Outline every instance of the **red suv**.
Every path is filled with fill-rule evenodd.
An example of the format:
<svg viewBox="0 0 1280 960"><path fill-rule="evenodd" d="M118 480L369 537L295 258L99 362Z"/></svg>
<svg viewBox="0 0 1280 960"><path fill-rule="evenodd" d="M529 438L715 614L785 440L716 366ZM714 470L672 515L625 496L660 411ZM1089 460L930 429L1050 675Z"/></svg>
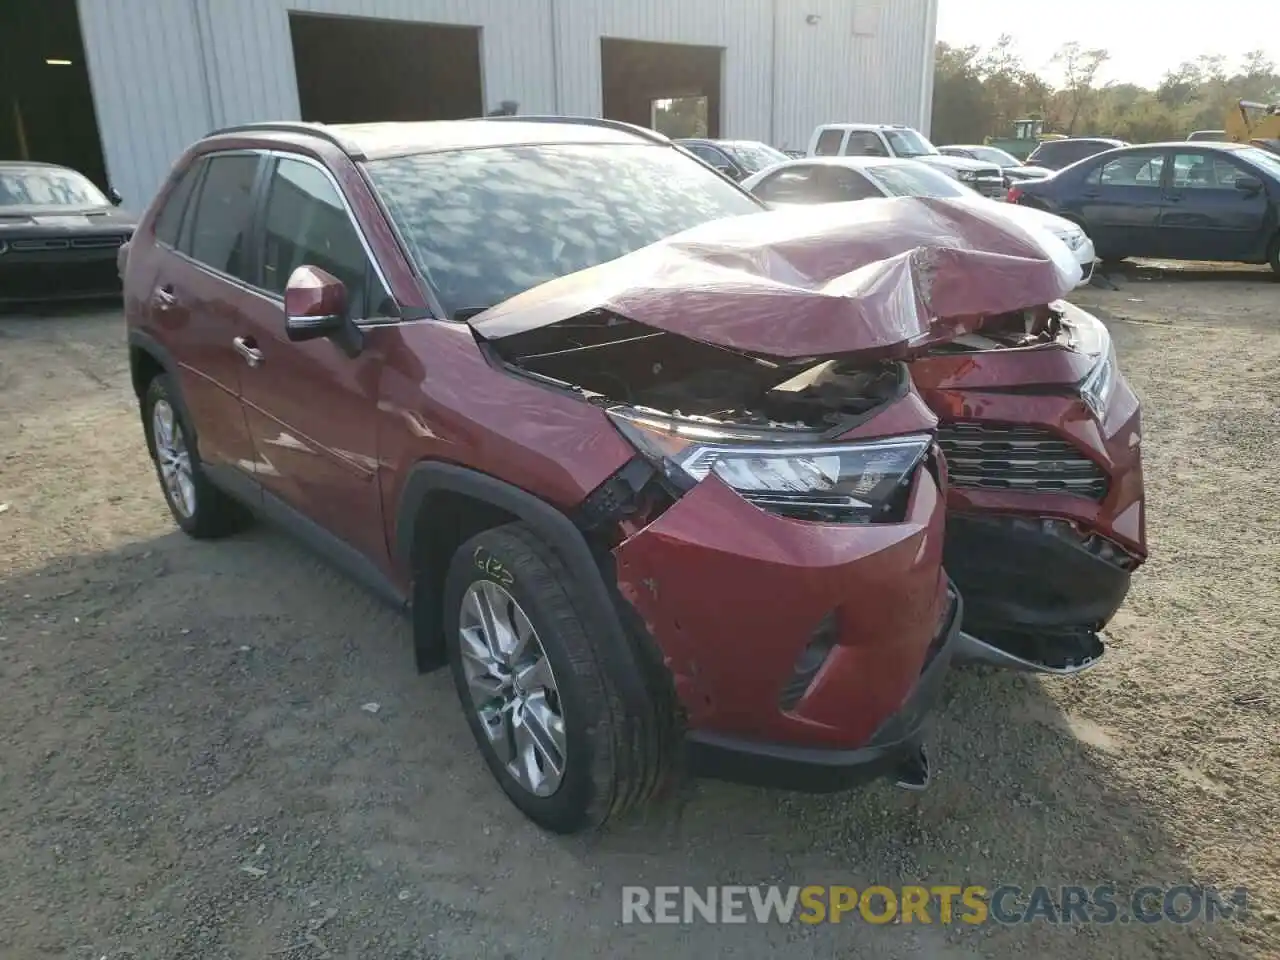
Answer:
<svg viewBox="0 0 1280 960"><path fill-rule="evenodd" d="M500 119L333 127L292 123L251 125L210 134L182 156L121 257L133 376L149 447L175 521L195 538L227 535L258 513L277 520L411 615L419 669L449 665L481 753L511 800L537 823L565 833L598 823L650 798L679 766L698 774L819 791L886 774L916 788L928 780L920 733L960 639L961 599L943 571L946 467L935 440L937 420L916 391L904 361L977 327L976 310L998 316L1055 299L1073 285L1028 237L938 201L899 201L892 218L839 210L815 219L763 212L749 195L657 134L603 121ZM944 223L945 243L920 247Z"/></svg>

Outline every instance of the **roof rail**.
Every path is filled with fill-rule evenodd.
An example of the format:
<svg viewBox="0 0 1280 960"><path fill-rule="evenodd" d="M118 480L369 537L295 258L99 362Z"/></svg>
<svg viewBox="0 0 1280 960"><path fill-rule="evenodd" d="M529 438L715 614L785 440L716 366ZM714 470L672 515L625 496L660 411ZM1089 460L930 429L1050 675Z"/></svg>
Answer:
<svg viewBox="0 0 1280 960"><path fill-rule="evenodd" d="M236 134L250 134L258 132L272 132L291 133L312 136L325 140L342 150L353 159L360 160L367 159L359 146L349 140L344 139L324 124L304 121L261 121L235 125L211 131L207 136L214 136Z"/></svg>
<svg viewBox="0 0 1280 960"><path fill-rule="evenodd" d="M495 116L471 118L475 120L573 124L601 127L631 134L658 143L669 143L671 139L652 129L629 123L610 119L582 116L526 115L500 115Z"/></svg>

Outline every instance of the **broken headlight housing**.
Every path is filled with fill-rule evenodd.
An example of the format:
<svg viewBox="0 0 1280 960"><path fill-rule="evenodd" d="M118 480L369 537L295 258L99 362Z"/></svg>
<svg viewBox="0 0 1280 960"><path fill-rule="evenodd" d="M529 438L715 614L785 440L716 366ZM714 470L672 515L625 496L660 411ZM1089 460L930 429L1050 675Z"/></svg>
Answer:
<svg viewBox="0 0 1280 960"><path fill-rule="evenodd" d="M916 469L927 456L935 440L929 433L855 442L815 442L812 434L789 435L787 431L738 430L731 426L674 417L642 408L618 406L607 411L616 426L680 491L687 491L713 473L747 500L764 510L794 519L832 523L900 522Z"/></svg>
<svg viewBox="0 0 1280 960"><path fill-rule="evenodd" d="M1097 418L1101 420L1113 394L1119 374L1113 341L1105 325L1092 315L1071 304L1063 302L1056 305L1068 330L1072 349L1090 358L1093 362L1091 369L1079 383L1078 389L1083 400Z"/></svg>

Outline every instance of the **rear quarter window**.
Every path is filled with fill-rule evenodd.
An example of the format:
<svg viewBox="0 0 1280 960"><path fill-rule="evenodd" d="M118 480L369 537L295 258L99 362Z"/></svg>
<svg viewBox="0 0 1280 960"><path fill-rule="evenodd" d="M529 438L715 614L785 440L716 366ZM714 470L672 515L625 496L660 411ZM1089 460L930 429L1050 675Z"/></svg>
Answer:
<svg viewBox="0 0 1280 960"><path fill-rule="evenodd" d="M177 183L169 192L156 218L154 230L157 240L171 247L176 247L184 216L191 196L198 182L204 167L203 160L197 160L179 175Z"/></svg>

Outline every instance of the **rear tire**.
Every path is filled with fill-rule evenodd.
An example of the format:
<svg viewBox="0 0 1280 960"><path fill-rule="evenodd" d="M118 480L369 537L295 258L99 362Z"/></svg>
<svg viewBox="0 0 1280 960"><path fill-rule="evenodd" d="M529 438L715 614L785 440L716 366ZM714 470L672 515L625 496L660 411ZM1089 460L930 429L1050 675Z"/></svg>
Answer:
<svg viewBox="0 0 1280 960"><path fill-rule="evenodd" d="M212 539L229 535L245 527L250 519L247 510L211 483L205 474L196 448L195 435L183 412L169 377L160 373L150 381L143 396L142 411L147 443L166 502L175 521L184 532L195 539Z"/></svg>
<svg viewBox="0 0 1280 960"><path fill-rule="evenodd" d="M607 632L594 627L573 577L555 552L524 523L515 523L481 532L455 553L445 581L442 610L448 658L461 704L484 760L510 800L532 821L555 833L568 834L592 828L651 799L666 777L667 757L656 764L650 762L663 743L655 700L639 714L627 710L598 646ZM503 650L502 638L524 637L518 650Z"/></svg>

